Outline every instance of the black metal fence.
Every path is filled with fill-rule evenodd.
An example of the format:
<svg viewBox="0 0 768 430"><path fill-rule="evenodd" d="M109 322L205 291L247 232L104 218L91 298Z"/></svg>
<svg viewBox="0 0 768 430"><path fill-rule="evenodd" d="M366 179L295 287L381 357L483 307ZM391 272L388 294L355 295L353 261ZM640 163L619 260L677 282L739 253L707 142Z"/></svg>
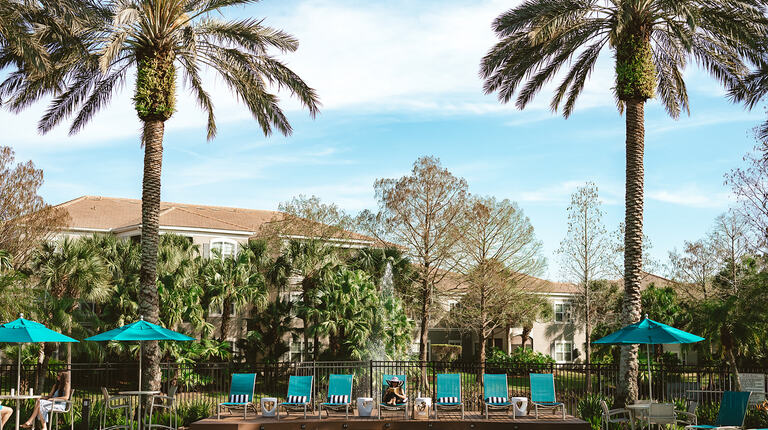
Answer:
<svg viewBox="0 0 768 430"><path fill-rule="evenodd" d="M162 388L165 392L172 383L178 386L179 402L206 402L212 405L227 399L231 373L253 373L257 374L255 390L257 398L286 396L289 375L314 375L314 399L324 400L327 392L329 374L354 374L353 397L365 397L380 398L383 374L407 375L407 394L412 398L419 396L434 397L436 374L441 373L457 373L461 374L463 399L468 410L478 410L482 402L481 365L475 362L361 361L341 362L220 363L180 364L162 364ZM578 401L589 393L598 393L611 398L616 394L619 375L617 365L557 364L495 366L489 363L485 369L485 373L504 373L508 376L509 396L530 396L529 373L554 373L558 400L565 403L570 413L575 413ZM669 401L684 398L705 402L719 399L719 392L733 388L728 368L683 365L677 366L658 364L653 366L653 395L655 399ZM73 387L77 399L88 398L96 400L101 398L101 387L107 387L110 392L136 389L138 368L136 363L105 364L79 363L71 366ZM37 392L50 389L57 372L67 368L62 365L50 365L47 372L37 365L22 366L22 392L32 388ZM0 394L6 394L16 386L16 365L0 365ZM647 369L641 369L639 380L640 398L649 398ZM742 369L743 372L767 374L768 369Z"/></svg>

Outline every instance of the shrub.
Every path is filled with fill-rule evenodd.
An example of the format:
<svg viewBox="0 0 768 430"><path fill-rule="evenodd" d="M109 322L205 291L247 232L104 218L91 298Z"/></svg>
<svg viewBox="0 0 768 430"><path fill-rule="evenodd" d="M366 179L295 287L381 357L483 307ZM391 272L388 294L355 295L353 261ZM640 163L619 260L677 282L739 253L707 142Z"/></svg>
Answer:
<svg viewBox="0 0 768 430"><path fill-rule="evenodd" d="M768 400L759 405L753 409L748 409L745 419L744 428L768 428Z"/></svg>
<svg viewBox="0 0 768 430"><path fill-rule="evenodd" d="M580 418L586 421L590 424L592 430L600 430L602 423L602 415L603 411L600 402L605 400L610 409L612 403L612 399L607 398L601 394L588 394L577 402L577 413Z"/></svg>
<svg viewBox="0 0 768 430"><path fill-rule="evenodd" d="M509 354L507 354L497 348L493 348L487 361L493 365L499 366L527 364L534 364L538 365L555 363L555 360L551 356L525 348L517 348Z"/></svg>
<svg viewBox="0 0 768 430"><path fill-rule="evenodd" d="M699 405L696 411L698 425L712 425L715 423L719 410L720 402L713 402L711 403L704 403Z"/></svg>
<svg viewBox="0 0 768 430"><path fill-rule="evenodd" d="M462 351L462 346L458 345L444 344L431 344L431 351L433 361L450 362L455 361L459 359L461 355Z"/></svg>

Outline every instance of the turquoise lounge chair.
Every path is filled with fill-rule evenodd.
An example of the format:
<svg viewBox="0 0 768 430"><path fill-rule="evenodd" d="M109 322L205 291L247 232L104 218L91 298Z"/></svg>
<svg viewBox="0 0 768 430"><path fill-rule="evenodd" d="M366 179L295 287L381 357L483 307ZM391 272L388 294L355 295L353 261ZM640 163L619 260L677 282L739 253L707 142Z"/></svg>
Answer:
<svg viewBox="0 0 768 430"><path fill-rule="evenodd" d="M401 410L404 411L404 418L408 420L408 406L406 386L407 386L407 379L406 375L382 375L382 381L381 400L378 409L378 419L382 419L382 410L391 411L397 411ZM402 383L403 390L406 397L406 401L392 405L383 403L384 395L388 386L387 381L395 377L396 377L403 382Z"/></svg>
<svg viewBox="0 0 768 430"><path fill-rule="evenodd" d="M312 406L312 392L313 376L290 376L289 381L288 391L285 402L279 403L279 407L283 407L288 414L291 411L303 411L305 420L307 413L307 408ZM279 419L279 409L278 407L277 416L278 421Z"/></svg>
<svg viewBox="0 0 768 430"><path fill-rule="evenodd" d="M707 430L723 428L742 428L744 423L746 413L751 392L743 392L725 391L723 394L717 418L714 425L693 425L685 426L686 430Z"/></svg>
<svg viewBox="0 0 768 430"><path fill-rule="evenodd" d="M243 409L244 415L244 419L247 419L247 412L248 408L252 408L256 413L256 408L253 402L254 398L254 390L256 374L231 374L231 383L228 401L219 403L217 409L217 419L220 419L221 410L225 409L230 412L235 409Z"/></svg>
<svg viewBox="0 0 768 430"><path fill-rule="evenodd" d="M319 404L319 418L322 419L322 409L325 405L327 415L329 415L329 410L345 410L345 418L349 419L349 410L352 400L353 375L342 375L330 374L329 381L328 396L327 401Z"/></svg>
<svg viewBox="0 0 768 430"><path fill-rule="evenodd" d="M537 374L531 373L530 376L531 398L531 402L534 408L536 420L538 417L538 408L553 408L553 415L559 407L562 411L562 418L565 419L565 411L564 404L556 400L554 379L553 374Z"/></svg>
<svg viewBox="0 0 768 430"><path fill-rule="evenodd" d="M484 390L483 401L485 414L485 418L489 419L489 409L505 410L508 414L508 410L514 405L509 401L508 392L507 374L483 374L483 386Z"/></svg>
<svg viewBox="0 0 768 430"><path fill-rule="evenodd" d="M437 420L439 408L453 410L460 409L462 420L464 419L464 405L462 400L461 381L460 374L438 374L437 379L436 396L434 406L434 415Z"/></svg>

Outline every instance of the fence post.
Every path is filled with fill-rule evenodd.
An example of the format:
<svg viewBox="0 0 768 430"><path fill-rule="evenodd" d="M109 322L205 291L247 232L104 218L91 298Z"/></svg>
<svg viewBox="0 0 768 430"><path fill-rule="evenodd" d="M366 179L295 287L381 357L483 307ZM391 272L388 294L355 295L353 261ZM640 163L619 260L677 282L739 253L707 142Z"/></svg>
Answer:
<svg viewBox="0 0 768 430"><path fill-rule="evenodd" d="M369 360L369 393L370 393L369 397L374 398L373 383L373 360Z"/></svg>

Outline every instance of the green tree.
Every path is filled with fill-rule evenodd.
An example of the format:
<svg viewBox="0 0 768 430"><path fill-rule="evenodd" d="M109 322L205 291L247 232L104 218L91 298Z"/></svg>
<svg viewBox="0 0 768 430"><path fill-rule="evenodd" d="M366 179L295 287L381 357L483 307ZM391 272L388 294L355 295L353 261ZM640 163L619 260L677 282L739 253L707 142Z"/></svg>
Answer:
<svg viewBox="0 0 768 430"><path fill-rule="evenodd" d="M199 276L202 263L198 248L191 240L183 236L170 234L163 234L160 239L157 267L158 278L157 282L160 307L159 319L164 326L177 332L184 321L190 322L191 327L208 335L212 331L212 326L206 321L201 302L201 297L203 293L203 286Z"/></svg>
<svg viewBox="0 0 768 430"><path fill-rule="evenodd" d="M77 133L100 110L123 85L131 70L136 70L133 103L143 127L141 142L144 148L144 165L142 189L141 276L140 312L148 321L157 322L159 317L157 278L158 219L160 210L162 153L165 123L175 113L177 80L180 74L200 106L208 114L207 135L211 140L217 132L212 98L203 86L202 72L205 67L217 73L255 118L265 135L271 134L274 129L286 135L293 131L272 90L280 88L295 96L314 116L318 110L318 100L314 90L269 51L292 52L298 48L298 41L287 33L263 25L263 21L251 18L224 20L219 15L226 7L245 4L250 0L205 0L189 1L167 0L129 0L99 4L99 9L79 36L83 40L84 50L75 61L61 63L51 72L41 76L31 73L24 76L25 83L17 85L10 97L19 105L53 93L54 97L39 124L40 131L47 132L70 116L74 116L69 133ZM158 389L160 384L158 342L147 342L144 351L148 368L145 388ZM43 90L29 91L40 86ZM45 86L46 81L54 84Z"/></svg>
<svg viewBox="0 0 768 430"><path fill-rule="evenodd" d="M765 286L768 281L768 273L765 269L765 257L758 258L745 258L738 268L739 276L742 280L741 288L735 291L731 288L729 278L732 272L729 267L725 267L717 277L715 282L722 287L723 294L698 301L691 306L688 326L691 331L713 341L719 348L720 354L730 368L737 391L741 390L738 374L738 357L746 355L751 345L761 344L767 333L765 327L768 320L764 308L768 296L765 291Z"/></svg>
<svg viewBox="0 0 768 430"><path fill-rule="evenodd" d="M670 116L676 118L690 107L682 71L691 59L728 87L736 86L747 71L744 58L757 63L760 52L754 47L767 29L761 0L730 0L715 2L704 0L612 0L604 2L596 0L530 0L500 15L493 23L493 28L501 40L482 58L481 72L486 93L496 92L503 103L513 100L518 108L525 108L535 95L565 67L570 68L555 89L550 106L554 111L562 107L565 118L573 113L576 102L601 53L609 49L614 56L616 77L613 89L619 110L626 115L626 167L624 273L625 296L622 322L629 324L640 320L640 281L642 277L644 113L645 102L657 95ZM622 348L618 405L637 400L637 346Z"/></svg>
<svg viewBox="0 0 768 430"><path fill-rule="evenodd" d="M318 290L320 286L331 280L337 267L340 263L337 249L331 246L327 242L316 239L302 240L291 240L285 250L279 263L285 265L285 272L290 274L292 278L298 280L301 294L301 302L297 309L297 315L302 319L303 331L304 352L308 351L308 344L313 344L313 359L317 360L319 352L319 332L311 333L311 328L319 323L309 313L316 305Z"/></svg>
<svg viewBox="0 0 768 430"><path fill-rule="evenodd" d="M294 333L292 328L295 314L292 302L278 295L260 312L253 313L247 321L248 331L245 337L237 342L239 349L245 351L245 362L252 362L262 361L267 362L278 362L289 351L290 347L286 340L286 336Z"/></svg>
<svg viewBox="0 0 768 430"><path fill-rule="evenodd" d="M305 310L315 324L310 331L329 337L329 356L338 359L356 359L371 358L371 353L392 356L404 352L409 343L412 328L397 302L392 300L384 301L370 276L363 271L339 268L329 281L325 282L318 288L315 307ZM369 340L379 341L379 345L372 344Z"/></svg>
<svg viewBox="0 0 768 430"><path fill-rule="evenodd" d="M82 240L66 238L60 241L44 243L34 254L31 267L32 275L36 284L35 317L49 327L62 331L70 335L77 333L78 337L88 332L82 323L90 319L93 312L93 305L107 301L110 293L109 282L110 278L107 266L97 251ZM45 352L44 365L46 365L53 350L43 346ZM67 364L72 362L71 344L67 344Z"/></svg>
<svg viewBox="0 0 768 430"><path fill-rule="evenodd" d="M221 308L221 319L219 335L219 341L226 341L232 331L232 316L243 310L246 306L251 305L260 311L267 303L267 291L264 276L258 271L259 267L253 263L256 258L252 248L244 247L237 254L229 256L223 256L216 250L212 250L212 258L206 262L203 274L205 285L205 294L210 297L209 304Z"/></svg>

